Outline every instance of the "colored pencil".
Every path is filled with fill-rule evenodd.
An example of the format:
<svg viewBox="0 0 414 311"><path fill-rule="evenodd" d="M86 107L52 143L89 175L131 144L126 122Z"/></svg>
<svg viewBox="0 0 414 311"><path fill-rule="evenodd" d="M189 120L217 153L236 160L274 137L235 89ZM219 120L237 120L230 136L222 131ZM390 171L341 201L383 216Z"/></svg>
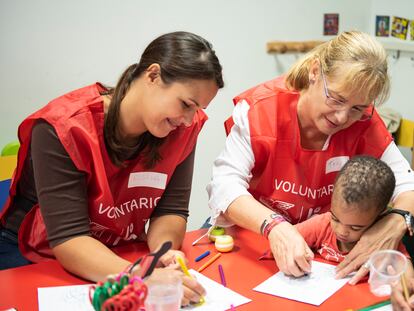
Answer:
<svg viewBox="0 0 414 311"><path fill-rule="evenodd" d="M404 272L401 276L401 283L404 295L406 302L410 301L409 300L409 294L408 290L407 283Z"/></svg>
<svg viewBox="0 0 414 311"><path fill-rule="evenodd" d="M227 286L226 282L223 268L221 264L219 264L218 267L219 272L221 280L221 282L223 286L227 287Z"/></svg>
<svg viewBox="0 0 414 311"><path fill-rule="evenodd" d="M218 253L208 261L197 270L199 272L203 271L206 268L210 265L221 256L221 253Z"/></svg>
<svg viewBox="0 0 414 311"><path fill-rule="evenodd" d="M198 238L194 241L192 242L192 246L196 245L200 240L206 236L208 236L208 235L213 228L213 226L211 226L207 231L207 232Z"/></svg>
<svg viewBox="0 0 414 311"><path fill-rule="evenodd" d="M210 251L209 250L203 253L197 257L195 258L195 262L197 262L204 258L210 254Z"/></svg>

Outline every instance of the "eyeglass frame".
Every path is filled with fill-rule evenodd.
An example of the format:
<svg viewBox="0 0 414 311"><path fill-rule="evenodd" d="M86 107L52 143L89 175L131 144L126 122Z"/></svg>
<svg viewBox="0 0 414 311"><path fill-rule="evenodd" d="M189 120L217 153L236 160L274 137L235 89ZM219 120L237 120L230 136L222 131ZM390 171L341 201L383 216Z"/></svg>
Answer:
<svg viewBox="0 0 414 311"><path fill-rule="evenodd" d="M344 111L346 108L346 104L343 102L339 100L334 98L328 93L328 89L324 72L321 65L320 69L323 82L325 95L326 97L325 104L331 108L335 109L337 111ZM363 111L361 115L356 121L360 121L362 122L370 120L373 116L375 108L375 101L374 99L372 106L371 114L369 115L365 115ZM327 100L331 100L336 103L340 104L340 106L335 107L329 104ZM347 116L352 118L348 110ZM367 118L361 119L364 115L368 117ZM340 107L339 109L337 108Z"/></svg>

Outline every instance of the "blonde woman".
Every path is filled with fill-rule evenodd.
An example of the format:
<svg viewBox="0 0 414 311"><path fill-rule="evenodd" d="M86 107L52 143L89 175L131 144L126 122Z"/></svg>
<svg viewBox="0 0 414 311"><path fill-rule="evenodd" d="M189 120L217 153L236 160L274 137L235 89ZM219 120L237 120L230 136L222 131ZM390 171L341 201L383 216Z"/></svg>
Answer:
<svg viewBox="0 0 414 311"><path fill-rule="evenodd" d="M209 205L213 212L212 223L225 226L235 224L261 234L267 238L279 269L289 275L300 276L310 270L313 253L293 225L330 210L330 203L335 177L347 160L355 155L366 154L381 159L391 167L396 177L397 182L392 201L402 216L414 212L414 176L407 161L402 156L375 110L380 105L387 99L390 84L387 69L387 56L382 46L369 35L356 31L349 31L342 34L316 48L295 64L286 75L253 87L234 99L235 107L232 118L225 123L228 134L225 148L214 163L212 180L207 189L209 193ZM406 218L396 214L389 214L366 231L359 242L337 269L337 277L343 277L353 271L360 269L349 283L354 284L368 271L363 265L372 251L382 248L395 248L407 230Z"/></svg>

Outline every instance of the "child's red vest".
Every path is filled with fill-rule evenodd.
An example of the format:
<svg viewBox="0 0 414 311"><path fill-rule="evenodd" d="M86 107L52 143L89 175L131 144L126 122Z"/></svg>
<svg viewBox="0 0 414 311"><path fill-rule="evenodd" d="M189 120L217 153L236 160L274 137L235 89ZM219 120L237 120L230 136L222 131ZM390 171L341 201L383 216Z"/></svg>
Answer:
<svg viewBox="0 0 414 311"><path fill-rule="evenodd" d="M328 150L321 151L307 150L301 147L299 127L297 117L297 104L299 97L299 93L287 90L283 78L277 78L248 90L234 99L235 104L244 99L250 106L248 114L251 144L255 160L249 187L249 192L259 201L268 207L283 215L292 223L302 222L314 214L324 213L329 210L334 180L339 170L348 159L355 155L365 154L380 158L386 148L393 139L386 129L384 124L376 112L371 120L362 122L356 122L349 127L331 136ZM224 123L228 134L233 123L231 118Z"/></svg>
<svg viewBox="0 0 414 311"><path fill-rule="evenodd" d="M101 85L96 84L69 93L52 101L46 106L33 114L23 121L19 128L19 137L21 144L18 156L18 162L10 192L10 196L2 215L4 215L16 193L16 189L30 145L32 128L36 120L43 119L53 126L59 138L78 170L85 173L87 187L90 228L92 236L108 246L115 246L130 240L134 240L142 236L146 222L150 217L162 195L175 169L192 151L196 143L197 136L207 118L203 112L199 111L195 116L192 125L187 128L181 127L169 134L159 151L163 159L151 169L145 169L142 157L129 161L126 168L116 167L111 161L106 150L103 133L104 119L104 111L103 102L100 94L104 89ZM47 238L44 222L38 205L35 205L23 220L18 235L19 247L23 255L31 261L37 262L48 257L53 257Z"/></svg>

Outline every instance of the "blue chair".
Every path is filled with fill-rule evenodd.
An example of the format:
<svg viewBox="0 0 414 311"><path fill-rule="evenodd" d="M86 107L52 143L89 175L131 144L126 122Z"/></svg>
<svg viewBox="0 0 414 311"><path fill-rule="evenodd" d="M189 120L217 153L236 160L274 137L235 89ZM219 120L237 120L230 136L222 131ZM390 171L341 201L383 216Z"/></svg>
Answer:
<svg viewBox="0 0 414 311"><path fill-rule="evenodd" d="M8 197L10 187L11 183L11 179L7 179L7 180L0 181L0 211L2 210L5 203Z"/></svg>

